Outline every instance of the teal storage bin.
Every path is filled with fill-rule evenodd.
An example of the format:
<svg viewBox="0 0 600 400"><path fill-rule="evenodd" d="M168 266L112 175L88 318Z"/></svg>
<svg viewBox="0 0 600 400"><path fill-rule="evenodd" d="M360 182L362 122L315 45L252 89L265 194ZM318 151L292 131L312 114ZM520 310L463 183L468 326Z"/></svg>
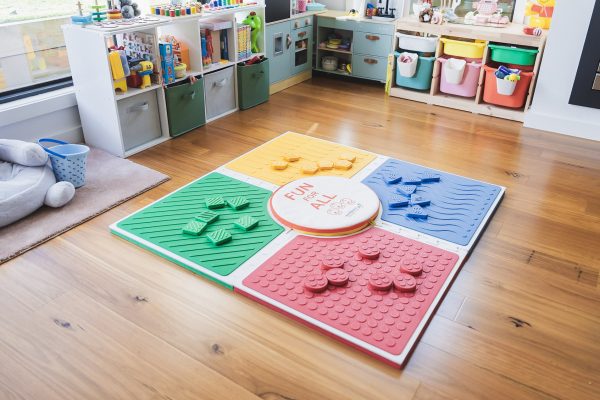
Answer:
<svg viewBox="0 0 600 400"><path fill-rule="evenodd" d="M237 72L238 80L238 92L239 108L243 110L247 109L268 101L269 97L269 60L265 58L263 61L250 65L238 64Z"/></svg>
<svg viewBox="0 0 600 400"><path fill-rule="evenodd" d="M204 77L198 76L194 84L187 80L165 87L165 96L167 111L169 130L172 137L178 136L205 124L206 122L204 96Z"/></svg>
<svg viewBox="0 0 600 400"><path fill-rule="evenodd" d="M399 70L396 66L396 85L402 87L419 90L429 90L431 86L434 66L436 58L434 57L423 57L417 52L419 55L415 74L411 77L406 77L401 75ZM400 54L404 50L401 50L395 53L395 66L397 64L397 60Z"/></svg>

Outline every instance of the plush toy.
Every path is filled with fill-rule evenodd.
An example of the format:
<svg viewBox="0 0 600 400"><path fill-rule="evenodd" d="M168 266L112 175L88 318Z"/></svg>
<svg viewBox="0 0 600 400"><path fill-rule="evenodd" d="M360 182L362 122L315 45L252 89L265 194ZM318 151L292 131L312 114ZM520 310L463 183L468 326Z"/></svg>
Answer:
<svg viewBox="0 0 600 400"><path fill-rule="evenodd" d="M260 49L258 46L258 38L259 34L262 30L262 22L259 16L255 12L251 12L242 22L244 24L250 26L251 30L251 49L252 53L260 53Z"/></svg>
<svg viewBox="0 0 600 400"><path fill-rule="evenodd" d="M550 27L554 9L555 5L555 0L539 0L535 1L528 1L525 12L525 16L529 17L528 26L534 28L549 29Z"/></svg>
<svg viewBox="0 0 600 400"><path fill-rule="evenodd" d="M130 19L140 15L141 11L139 10L138 5L137 3L133 2L133 0L120 0L120 3L121 13L124 19Z"/></svg>
<svg viewBox="0 0 600 400"><path fill-rule="evenodd" d="M74 197L75 189L71 182L57 182L54 174L48 163L48 156L42 147L37 144L16 140L0 139L0 227L6 226L32 213L43 205L55 208L62 207Z"/></svg>

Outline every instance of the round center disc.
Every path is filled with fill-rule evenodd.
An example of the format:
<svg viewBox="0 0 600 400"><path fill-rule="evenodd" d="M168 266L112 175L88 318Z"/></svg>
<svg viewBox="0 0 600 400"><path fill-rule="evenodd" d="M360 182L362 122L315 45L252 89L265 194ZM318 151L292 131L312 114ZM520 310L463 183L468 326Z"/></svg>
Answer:
<svg viewBox="0 0 600 400"><path fill-rule="evenodd" d="M300 179L286 184L273 193L270 200L270 209L274 217L283 224L299 231L317 235L340 235L352 233L362 229L377 217L380 207L380 202L376 194L364 184L344 178L327 176L319 176Z"/></svg>

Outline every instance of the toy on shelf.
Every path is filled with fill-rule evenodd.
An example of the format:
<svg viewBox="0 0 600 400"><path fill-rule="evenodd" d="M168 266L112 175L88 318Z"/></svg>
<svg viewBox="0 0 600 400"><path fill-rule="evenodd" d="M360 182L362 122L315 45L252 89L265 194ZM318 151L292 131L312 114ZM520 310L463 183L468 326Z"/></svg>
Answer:
<svg viewBox="0 0 600 400"><path fill-rule="evenodd" d="M133 72L131 74L135 73L137 76L141 77L141 81L139 85L139 88L143 89L151 86L151 76L153 72L153 63L149 61L141 61L129 69Z"/></svg>
<svg viewBox="0 0 600 400"><path fill-rule="evenodd" d="M133 2L133 0L120 0L120 10L123 18L126 19L131 19L141 14L141 12L138 7L137 3Z"/></svg>
<svg viewBox="0 0 600 400"><path fill-rule="evenodd" d="M251 34L251 49L252 53L260 53L260 49L258 45L258 37L262 29L262 21L260 17L255 12L251 12L242 22L244 24L250 26Z"/></svg>
<svg viewBox="0 0 600 400"><path fill-rule="evenodd" d="M123 93L127 93L127 87L126 78L128 74L125 73L125 67L122 61L121 51L116 50L110 51L108 56L112 74L113 82L113 86L116 91L120 91Z"/></svg>
<svg viewBox="0 0 600 400"><path fill-rule="evenodd" d="M528 17L528 26L533 29L530 34L533 34L537 36L538 31L535 31L535 28L545 29L549 29L551 25L551 21L555 5L555 0L537 0L535 1L528 1L525 12L525 16Z"/></svg>
<svg viewBox="0 0 600 400"><path fill-rule="evenodd" d="M210 66L213 62L213 50L214 52L212 33L209 29L206 29L201 31L201 38L202 58L203 66L206 67Z"/></svg>
<svg viewBox="0 0 600 400"><path fill-rule="evenodd" d="M161 42L159 45L159 50L161 58L161 67L162 73L163 83L166 84L172 83L175 79L175 62L174 58L173 47L171 43L167 43Z"/></svg>
<svg viewBox="0 0 600 400"><path fill-rule="evenodd" d="M89 7L93 10L91 14L92 16L92 20L97 23L101 23L101 22L106 20L107 18L106 6L104 5L100 5L98 4L98 0L94 0L94 4Z"/></svg>
<svg viewBox="0 0 600 400"><path fill-rule="evenodd" d="M241 24L237 26L238 48L238 59L243 60L248 58L252 56L251 33L251 29L249 25Z"/></svg>
<svg viewBox="0 0 600 400"><path fill-rule="evenodd" d="M202 3L198 2L191 2L184 4L180 1L171 1L171 3L163 5L151 6L151 14L169 17L180 17L190 15L194 15L202 12Z"/></svg>
<svg viewBox="0 0 600 400"><path fill-rule="evenodd" d="M84 15L81 0L76 3L78 10L78 15L71 16L71 20L73 24L82 25L87 25L92 23L92 16L93 15L89 14Z"/></svg>
<svg viewBox="0 0 600 400"><path fill-rule="evenodd" d="M465 23L470 22L481 25L491 24L502 25L506 25L511 21L508 17L502 15L502 8L498 6L498 0L481 0L473 3L473 8L477 11L474 13L468 13L465 17Z"/></svg>

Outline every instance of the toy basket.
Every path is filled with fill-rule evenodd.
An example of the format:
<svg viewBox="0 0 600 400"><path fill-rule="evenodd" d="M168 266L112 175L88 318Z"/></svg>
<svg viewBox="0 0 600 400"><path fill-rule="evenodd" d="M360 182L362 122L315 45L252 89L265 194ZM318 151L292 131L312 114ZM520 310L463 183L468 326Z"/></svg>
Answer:
<svg viewBox="0 0 600 400"><path fill-rule="evenodd" d="M71 182L77 188L85 185L86 166L87 158L89 151L89 147L78 144L72 144L59 140L47 138L38 139L38 144L40 144L49 155L54 173L58 182L65 181ZM59 145L48 148L44 147L43 143L54 143Z"/></svg>
<svg viewBox="0 0 600 400"><path fill-rule="evenodd" d="M397 58L397 66L400 76L408 78L412 78L416 73L419 58L419 54L407 52L401 52ZM402 62L403 56L406 60L410 60L407 62Z"/></svg>

